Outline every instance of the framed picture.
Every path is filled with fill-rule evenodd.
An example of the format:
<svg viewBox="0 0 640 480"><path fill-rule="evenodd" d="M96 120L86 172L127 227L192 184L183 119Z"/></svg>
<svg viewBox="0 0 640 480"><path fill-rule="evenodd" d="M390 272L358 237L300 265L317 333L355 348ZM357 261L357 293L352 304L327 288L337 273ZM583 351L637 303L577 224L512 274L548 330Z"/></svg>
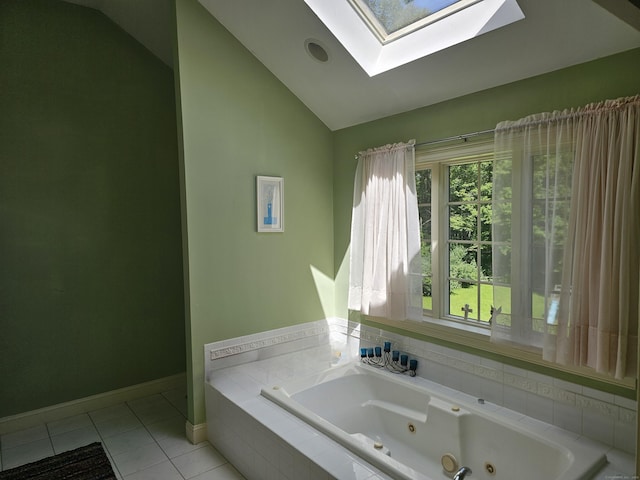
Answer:
<svg viewBox="0 0 640 480"><path fill-rule="evenodd" d="M283 177L257 176L256 193L257 191L257 232L284 232L284 206Z"/></svg>

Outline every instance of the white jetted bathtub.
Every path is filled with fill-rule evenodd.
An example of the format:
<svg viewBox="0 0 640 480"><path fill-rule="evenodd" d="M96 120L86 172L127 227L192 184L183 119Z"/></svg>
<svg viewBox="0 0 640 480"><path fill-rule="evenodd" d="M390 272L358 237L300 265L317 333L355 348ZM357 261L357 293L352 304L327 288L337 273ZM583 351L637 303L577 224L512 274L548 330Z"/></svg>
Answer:
<svg viewBox="0 0 640 480"><path fill-rule="evenodd" d="M463 466L470 469L466 479L504 480L574 480L591 478L607 461L604 450L553 429L539 434L528 430L521 424L482 405L475 405L432 393L426 387L430 382L356 364L348 364L311 379L263 388L261 394L303 420L395 479L450 479Z"/></svg>

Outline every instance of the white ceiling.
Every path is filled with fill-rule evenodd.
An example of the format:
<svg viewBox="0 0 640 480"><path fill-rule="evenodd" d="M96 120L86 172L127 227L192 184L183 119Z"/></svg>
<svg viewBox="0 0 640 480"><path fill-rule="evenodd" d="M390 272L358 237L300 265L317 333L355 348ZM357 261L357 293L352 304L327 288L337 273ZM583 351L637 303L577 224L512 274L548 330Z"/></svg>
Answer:
<svg viewBox="0 0 640 480"><path fill-rule="evenodd" d="M524 19L377 76L369 77L302 0L198 0L220 22L331 129L335 130L406 111L624 51L640 46L639 10L624 0L596 0L604 4L609 1L630 7L621 15L624 21L596 3L586 0L517 0L525 15ZM157 0L68 0L101 10L170 66L172 62L171 30L169 2ZM309 56L304 46L308 38L315 39L329 51L330 60L322 64ZM329 2L342 2L346 0L325 0Z"/></svg>

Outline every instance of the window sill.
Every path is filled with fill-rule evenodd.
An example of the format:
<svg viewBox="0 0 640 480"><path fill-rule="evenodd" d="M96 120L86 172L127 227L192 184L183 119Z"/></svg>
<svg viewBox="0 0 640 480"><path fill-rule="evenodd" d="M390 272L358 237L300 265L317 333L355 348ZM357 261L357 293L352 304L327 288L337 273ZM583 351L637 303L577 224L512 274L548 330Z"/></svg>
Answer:
<svg viewBox="0 0 640 480"><path fill-rule="evenodd" d="M457 322L451 320L423 317L423 321L408 320L404 321L398 321L375 317L367 317L367 321L384 325L402 331L397 333L405 334L410 332L418 335L408 335L415 338L426 337L428 341L433 341L455 349L482 356L501 362L606 391L628 395L636 390L636 377L630 377L620 380L605 375L599 374L588 368L573 368L551 363L543 360L540 352L536 349L527 349L523 347L516 347L506 344L491 342L490 330L485 328Z"/></svg>
<svg viewBox="0 0 640 480"><path fill-rule="evenodd" d="M451 329L459 330L461 332L474 337L481 341L483 340L490 341L490 328L480 326L476 326L470 323L464 323L453 320L436 318L427 316L423 316L423 321L435 327L440 327L448 330Z"/></svg>

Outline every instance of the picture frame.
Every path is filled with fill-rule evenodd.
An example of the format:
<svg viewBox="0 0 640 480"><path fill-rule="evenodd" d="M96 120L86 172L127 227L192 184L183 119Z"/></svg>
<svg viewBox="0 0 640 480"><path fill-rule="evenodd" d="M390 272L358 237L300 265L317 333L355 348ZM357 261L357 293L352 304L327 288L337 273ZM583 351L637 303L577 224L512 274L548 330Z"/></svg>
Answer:
<svg viewBox="0 0 640 480"><path fill-rule="evenodd" d="M284 232L284 181L282 177L262 176L256 176L256 183L257 215L257 232Z"/></svg>

